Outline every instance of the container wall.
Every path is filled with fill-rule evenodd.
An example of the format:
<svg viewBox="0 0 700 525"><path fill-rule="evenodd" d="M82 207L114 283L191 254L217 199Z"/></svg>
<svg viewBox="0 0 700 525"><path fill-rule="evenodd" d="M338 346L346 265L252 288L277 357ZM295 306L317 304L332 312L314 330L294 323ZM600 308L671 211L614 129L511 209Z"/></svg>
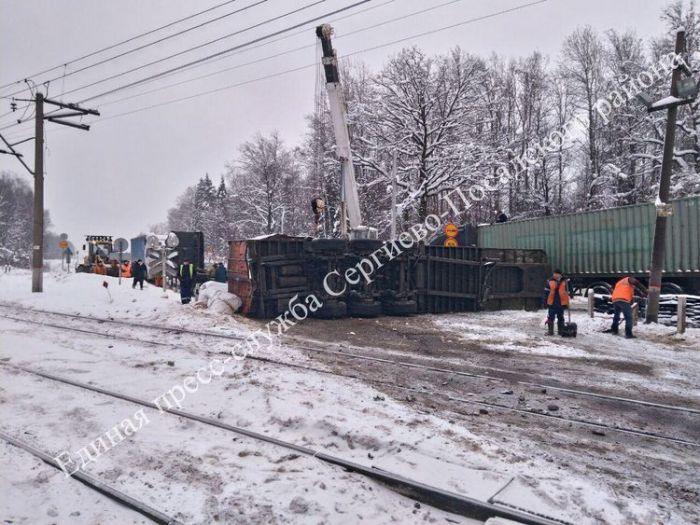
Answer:
<svg viewBox="0 0 700 525"><path fill-rule="evenodd" d="M642 274L649 271L655 221L655 208L653 203L596 211L484 226L478 228L479 246L485 248L519 248L544 250L552 267L559 267L569 275L601 275ZM700 235L700 197L692 197L673 201L674 214L668 222L665 264L666 274L686 274L700 271L700 256L698 252L698 239Z"/></svg>
<svg viewBox="0 0 700 525"><path fill-rule="evenodd" d="M286 311L290 299L297 295L302 298L310 292L305 266L307 260L304 249L305 239L285 236L275 236L270 238L230 242L228 267L229 277L229 291L240 296L243 301L242 312L252 317L272 318Z"/></svg>
<svg viewBox="0 0 700 525"><path fill-rule="evenodd" d="M540 302L542 286L547 274L546 255L540 250L481 249L473 247L448 248L439 246L428 246L419 251L417 263L417 292L419 311L425 313L437 313L475 311L480 309L525 308L537 308Z"/></svg>

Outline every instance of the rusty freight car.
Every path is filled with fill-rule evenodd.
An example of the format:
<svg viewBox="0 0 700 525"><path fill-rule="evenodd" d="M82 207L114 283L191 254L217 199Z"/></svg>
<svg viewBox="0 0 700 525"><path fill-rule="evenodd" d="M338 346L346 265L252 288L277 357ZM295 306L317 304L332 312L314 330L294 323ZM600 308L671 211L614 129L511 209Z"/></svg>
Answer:
<svg viewBox="0 0 700 525"><path fill-rule="evenodd" d="M473 311L506 308L538 308L540 301L542 284L547 274L546 256L542 250L525 250L483 249L474 247L448 248L418 244L395 257L385 258L373 274L371 283L361 280L353 285L339 282L347 270L383 246L381 241L364 240L357 242L334 239L314 239L281 235L272 235L258 238L230 242L229 273L229 290L243 299L242 313L251 317L272 318L285 312L291 300L297 295L302 301L310 294L314 294L324 305L315 315L325 318L350 316L370 317L382 314L395 315Z"/></svg>

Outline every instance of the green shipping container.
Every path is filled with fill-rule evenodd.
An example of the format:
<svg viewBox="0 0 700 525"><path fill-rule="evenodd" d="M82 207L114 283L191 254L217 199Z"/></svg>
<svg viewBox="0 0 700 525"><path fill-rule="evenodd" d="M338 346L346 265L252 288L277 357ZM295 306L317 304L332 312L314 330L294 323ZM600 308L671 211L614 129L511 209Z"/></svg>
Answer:
<svg viewBox="0 0 700 525"><path fill-rule="evenodd" d="M551 266L560 268L569 276L612 278L622 275L643 275L649 271L655 221L655 206L650 203L616 208L482 226L478 227L478 246L485 248L516 248L545 250ZM700 278L700 197L689 197L672 201L674 213L667 222L667 236L664 273L667 278L681 278L679 283L697 289Z"/></svg>

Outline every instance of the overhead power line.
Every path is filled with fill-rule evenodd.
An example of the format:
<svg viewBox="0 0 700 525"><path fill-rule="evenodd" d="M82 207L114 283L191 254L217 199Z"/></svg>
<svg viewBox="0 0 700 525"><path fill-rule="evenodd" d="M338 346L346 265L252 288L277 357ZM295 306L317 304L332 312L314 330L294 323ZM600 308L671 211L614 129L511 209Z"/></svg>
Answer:
<svg viewBox="0 0 700 525"><path fill-rule="evenodd" d="M482 21L518 11L545 3L549 0L537 0L532 2L521 4L508 9L502 10L471 18L462 21L397 39L381 44L342 54L342 59L383 48L410 40L426 36L458 27ZM189 95L151 105L93 120L92 122L109 120L138 113L156 108L189 100L254 83L285 75L306 69L317 67L318 63L312 63L244 81ZM13 125L0 128L1 131Z"/></svg>
<svg viewBox="0 0 700 525"><path fill-rule="evenodd" d="M546 3L549 0L537 0L507 9L472 18L466 20L431 30L422 32L381 44L342 54L341 60L360 54L372 51L414 39L419 38L465 25L474 23L525 9L540 4ZM292 68L271 74L205 91L159 103L98 119L100 121L110 120L115 118L133 114L163 106L185 101L212 94L257 82L270 79L302 70L315 67L319 64L314 63Z"/></svg>
<svg viewBox="0 0 700 525"><path fill-rule="evenodd" d="M101 104L101 106L109 105L141 96L194 81L206 78L245 66L264 61L304 49L315 47L314 43L258 59L246 63L233 66L204 75L181 81L144 92ZM308 34L308 28L304 28L299 31L271 40L265 41L255 45L214 58L207 62L193 65L186 68L179 72L189 71L209 64L263 47L301 35ZM327 23L333 23L353 17L369 11L378 9L396 1L397 0L387 0L382 3L371 6L343 16L330 19ZM152 81L147 81L142 84L150 83ZM462 0L451 0L454 1L464 1Z"/></svg>
<svg viewBox="0 0 700 525"><path fill-rule="evenodd" d="M326 1L327 0L316 0L316 1L288 12L271 18L218 38L159 59L133 68L128 70L64 92L63 96L109 81L139 70L165 61L201 48L261 26L271 22L279 20L307 9ZM265 40L270 37L287 32L289 30L301 26L298 23L297 25L233 47L205 58L193 61L181 66L170 69L166 71L143 80L145 82L151 79L160 77L204 61L211 57L218 56L231 51L243 48L250 44ZM363 0L356 3L322 15L322 17L345 11L359 5L373 0ZM21 119L16 122L0 128L1 131L22 123ZM137 81L135 84L141 83L141 81Z"/></svg>
<svg viewBox="0 0 700 525"><path fill-rule="evenodd" d="M26 76L19 80L0 86L0 89L4 89L13 85L24 82L25 79L39 76L45 74L73 63L78 62L130 42L149 35L177 24L191 19L203 14L213 11L219 8L233 3L238 0L229 0L193 14L179 19L137 35L108 46L89 53L53 67Z"/></svg>
<svg viewBox="0 0 700 525"><path fill-rule="evenodd" d="M268 1L269 0L258 0L257 2L224 14L212 19L200 23L177 32L139 46L105 58L93 63L52 78L43 82L51 82L64 79L71 76L134 53L197 29L250 9ZM7 97L13 96L23 92L24 88L7 95Z"/></svg>
<svg viewBox="0 0 700 525"><path fill-rule="evenodd" d="M251 45L285 33L308 24L338 13L343 12L369 2L373 0L359 0L352 4L317 16L294 25L279 30L232 47L172 68L167 70L129 83L115 88L94 96L88 97L80 102L90 101L143 83L172 73L189 67L193 65L205 62L214 58L233 51L247 47ZM305 7L310 7L321 2L317 2L314 4L310 4ZM67 93L70 93L77 90L73 90Z"/></svg>
<svg viewBox="0 0 700 525"><path fill-rule="evenodd" d="M267 24L271 22L277 21L315 6L327 0L315 0L315 1L285 13L265 20L228 34L167 56L135 67L76 88L67 91L64 95L71 94L103 83L169 60L211 45L218 42L249 31ZM168 71L168 72L180 69L186 66L182 66ZM200 62L204 59L199 59L189 64ZM217 56L223 52L218 53L210 56ZM230 49L235 49L242 46L238 46ZM367 2L372 0L363 0Z"/></svg>
<svg viewBox="0 0 700 525"><path fill-rule="evenodd" d="M181 85L210 77L244 67L252 65L307 49L315 48L316 44L307 44L240 64L229 67L196 77L188 79L157 88L104 103L100 107L110 105ZM464 1L465 0L449 0L449 1L403 15L386 20L370 26L364 27L345 33L336 37L336 40L344 38L382 26L399 21L444 7L453 4ZM391 3L393 0L380 5L371 7L350 16ZM306 33L309 29L304 29L301 33ZM274 41L282 40L281 38Z"/></svg>

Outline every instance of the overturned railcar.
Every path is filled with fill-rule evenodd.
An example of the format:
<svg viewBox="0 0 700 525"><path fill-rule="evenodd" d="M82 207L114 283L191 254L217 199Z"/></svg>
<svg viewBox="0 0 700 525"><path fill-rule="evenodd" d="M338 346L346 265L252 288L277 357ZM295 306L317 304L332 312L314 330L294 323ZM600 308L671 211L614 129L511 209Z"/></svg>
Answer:
<svg viewBox="0 0 700 525"><path fill-rule="evenodd" d="M536 308L540 305L542 287L547 271L546 256L542 250L495 250L472 247L450 248L418 244L406 249L384 249L383 242L374 240L348 241L336 239L313 239L280 235L273 235L254 239L231 241L228 265L229 289L243 300L242 312L250 317L272 318L284 313L294 299L303 303L312 295L323 305L313 314L318 317L334 318L347 316L370 317L381 315L407 315L415 313L445 313L507 308Z"/></svg>

